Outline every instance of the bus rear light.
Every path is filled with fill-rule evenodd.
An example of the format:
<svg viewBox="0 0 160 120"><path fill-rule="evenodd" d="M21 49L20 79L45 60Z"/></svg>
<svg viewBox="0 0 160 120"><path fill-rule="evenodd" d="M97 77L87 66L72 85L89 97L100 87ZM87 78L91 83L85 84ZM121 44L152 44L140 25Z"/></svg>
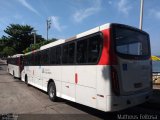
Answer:
<svg viewBox="0 0 160 120"><path fill-rule="evenodd" d="M115 68L114 69L112 65L111 70L111 74L112 84L112 88L113 92L117 95L121 94L120 93L119 85L118 76L117 72Z"/></svg>
<svg viewBox="0 0 160 120"><path fill-rule="evenodd" d="M117 55L116 57L115 53L111 53L110 58L111 56L110 61L111 61L111 65L117 65L118 64Z"/></svg>

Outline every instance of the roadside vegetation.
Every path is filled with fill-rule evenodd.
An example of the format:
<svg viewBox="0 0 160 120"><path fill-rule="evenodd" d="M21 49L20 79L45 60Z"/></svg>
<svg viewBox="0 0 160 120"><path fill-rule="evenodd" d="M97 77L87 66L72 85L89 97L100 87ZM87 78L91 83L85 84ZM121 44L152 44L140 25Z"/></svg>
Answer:
<svg viewBox="0 0 160 120"><path fill-rule="evenodd" d="M0 57L5 57L10 56L16 54L21 54L26 53L39 48L43 45L44 45L57 40L58 39L53 38L49 40L48 41L44 39L41 35L37 34L35 34L36 38L36 44L34 44L34 31L35 31L33 27L28 25L12 24L11 24L4 30L5 34L0 39Z"/></svg>

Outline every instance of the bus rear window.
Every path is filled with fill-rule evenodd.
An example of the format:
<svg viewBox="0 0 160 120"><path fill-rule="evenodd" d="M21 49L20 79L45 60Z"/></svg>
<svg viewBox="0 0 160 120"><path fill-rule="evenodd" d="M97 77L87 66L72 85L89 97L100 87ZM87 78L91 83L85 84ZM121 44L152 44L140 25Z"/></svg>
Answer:
<svg viewBox="0 0 160 120"><path fill-rule="evenodd" d="M150 52L148 51L150 51L149 42L148 37L149 39L148 35L142 32L134 30L121 27L119 28L117 27L114 32L114 36L116 47L116 52L122 55L139 56L149 56Z"/></svg>

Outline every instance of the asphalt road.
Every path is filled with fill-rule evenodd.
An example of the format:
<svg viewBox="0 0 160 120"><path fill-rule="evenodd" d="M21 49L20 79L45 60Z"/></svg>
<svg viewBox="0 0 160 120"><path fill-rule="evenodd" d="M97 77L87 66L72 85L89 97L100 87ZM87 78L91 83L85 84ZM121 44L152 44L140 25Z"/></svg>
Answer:
<svg viewBox="0 0 160 120"><path fill-rule="evenodd" d="M44 92L32 86L28 86L23 82L18 79L14 79L13 76L9 75L6 71L6 65L5 65L0 62L0 114L2 114L0 118L1 119L6 117L7 115L16 118L16 117L21 120L26 120L30 119L35 120L44 120L42 119L49 120L53 119L60 120L94 120L109 119L107 120L116 119L120 119L120 116L140 118L149 117L160 119L160 104L154 102L154 98L150 101L144 104L134 107L121 111L117 112L105 113L88 107L81 105L65 100L59 98L57 102L51 102L48 97L48 95ZM160 95L160 92L158 88L155 95ZM127 115L129 116L124 116Z"/></svg>

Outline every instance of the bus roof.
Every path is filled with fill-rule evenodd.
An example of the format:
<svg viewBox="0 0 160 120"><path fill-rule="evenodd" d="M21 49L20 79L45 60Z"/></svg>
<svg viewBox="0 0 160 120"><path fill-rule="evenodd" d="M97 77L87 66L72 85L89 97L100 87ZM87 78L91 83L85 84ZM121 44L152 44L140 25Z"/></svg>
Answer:
<svg viewBox="0 0 160 120"><path fill-rule="evenodd" d="M22 56L24 54L16 54L12 56L8 56L8 58L14 58Z"/></svg>
<svg viewBox="0 0 160 120"><path fill-rule="evenodd" d="M35 49L37 50L33 50L29 52L24 54L24 55L28 55L32 53L40 51L40 49Z"/></svg>
<svg viewBox="0 0 160 120"><path fill-rule="evenodd" d="M101 31L105 29L108 29L110 27L111 23L107 23L102 25L89 30L76 35L76 38L80 38L94 33Z"/></svg>
<svg viewBox="0 0 160 120"><path fill-rule="evenodd" d="M64 43L66 41L63 39L59 39L59 40L52 42L48 44L44 45L40 47L40 50L43 50L51 47L54 46Z"/></svg>
<svg viewBox="0 0 160 120"><path fill-rule="evenodd" d="M58 40L42 46L41 45L40 49L29 52L24 55L32 54L31 53L46 49L54 46L59 45L66 42L74 40L78 38L79 38L92 34L100 31L105 29L109 28L111 23L106 23L108 24L104 24L102 25L89 30L76 35L77 36L70 37L72 38L64 39L60 39Z"/></svg>

